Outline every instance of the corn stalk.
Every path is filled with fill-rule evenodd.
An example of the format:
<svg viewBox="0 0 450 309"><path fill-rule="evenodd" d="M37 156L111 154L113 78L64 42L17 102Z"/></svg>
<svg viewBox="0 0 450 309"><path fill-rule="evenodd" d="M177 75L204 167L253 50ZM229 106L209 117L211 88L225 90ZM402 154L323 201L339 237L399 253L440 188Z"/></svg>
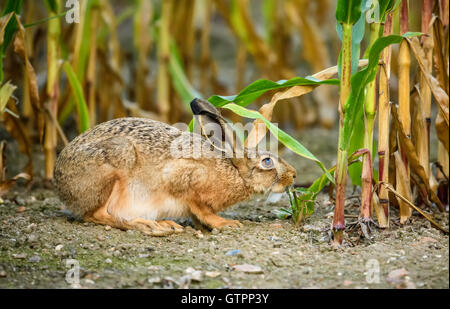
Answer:
<svg viewBox="0 0 450 309"><path fill-rule="evenodd" d="M411 135L410 100L410 69L411 63L409 47L405 38L400 44L398 58L399 73L398 74L398 81L400 86L398 91L399 113L400 121L405 133L409 138ZM399 156L396 156L396 169L397 175L402 177L397 177L397 190L404 196L411 197L410 178L409 166L405 150L399 145L399 155L401 158L404 166L400 166ZM400 11L400 27L402 35L403 34L409 31L408 13L409 7L408 0L402 0ZM399 199L400 213L400 221L402 224L406 222L412 214L411 209L406 203Z"/></svg>

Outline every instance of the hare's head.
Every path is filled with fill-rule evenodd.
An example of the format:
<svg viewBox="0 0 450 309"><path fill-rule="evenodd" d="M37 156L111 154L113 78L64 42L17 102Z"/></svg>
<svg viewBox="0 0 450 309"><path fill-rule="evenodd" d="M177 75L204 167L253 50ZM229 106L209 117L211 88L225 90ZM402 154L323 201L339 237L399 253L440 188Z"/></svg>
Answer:
<svg viewBox="0 0 450 309"><path fill-rule="evenodd" d="M217 150L221 152L224 157L229 158L250 189L257 193L261 193L269 191L279 193L284 191L286 187L291 185L296 175L296 170L284 160L273 153L253 148L247 148L243 147L231 128L226 122L217 109L210 103L204 100L198 99L194 99L191 103L191 108L201 129L201 133L206 140Z"/></svg>

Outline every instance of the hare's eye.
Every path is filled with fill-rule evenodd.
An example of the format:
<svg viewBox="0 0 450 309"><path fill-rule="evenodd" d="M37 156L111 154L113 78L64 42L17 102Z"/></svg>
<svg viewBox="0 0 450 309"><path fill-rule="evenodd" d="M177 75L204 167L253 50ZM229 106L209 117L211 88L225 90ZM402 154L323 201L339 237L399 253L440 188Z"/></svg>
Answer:
<svg viewBox="0 0 450 309"><path fill-rule="evenodd" d="M273 168L274 164L273 160L272 159L268 157L269 158L264 158L261 162L261 164L262 168L267 169Z"/></svg>

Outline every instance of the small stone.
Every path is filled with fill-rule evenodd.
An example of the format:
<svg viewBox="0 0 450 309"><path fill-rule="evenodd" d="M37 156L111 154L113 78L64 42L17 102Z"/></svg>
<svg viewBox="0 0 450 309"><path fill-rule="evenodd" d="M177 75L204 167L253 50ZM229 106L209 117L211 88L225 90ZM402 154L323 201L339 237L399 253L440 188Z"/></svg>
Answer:
<svg viewBox="0 0 450 309"><path fill-rule="evenodd" d="M40 256L36 254L36 255L33 256L29 258L29 262L38 263L41 261L41 257Z"/></svg>
<svg viewBox="0 0 450 309"><path fill-rule="evenodd" d="M230 250L225 253L226 256L234 256L242 253L241 250L237 249L235 250Z"/></svg>
<svg viewBox="0 0 450 309"><path fill-rule="evenodd" d="M194 236L197 238L202 239L204 236L200 230L196 230L194 233Z"/></svg>
<svg viewBox="0 0 450 309"><path fill-rule="evenodd" d="M206 273L205 271L205 276L212 278L215 278L220 276L221 274L220 272L216 271L207 271Z"/></svg>
<svg viewBox="0 0 450 309"><path fill-rule="evenodd" d="M282 225L278 223L276 223L268 225L273 228L281 228L282 226Z"/></svg>
<svg viewBox="0 0 450 309"><path fill-rule="evenodd" d="M156 271L161 270L162 267L154 265L152 265L146 268L150 271Z"/></svg>
<svg viewBox="0 0 450 309"><path fill-rule="evenodd" d="M348 286L352 285L354 283L352 281L348 280L344 280L343 285L347 287Z"/></svg>
<svg viewBox="0 0 450 309"><path fill-rule="evenodd" d="M219 234L220 231L216 228L213 228L211 232L211 234L215 235Z"/></svg>
<svg viewBox="0 0 450 309"><path fill-rule="evenodd" d="M197 270L193 272L190 275L190 277L192 281L201 282L203 280L202 273L201 271Z"/></svg>
<svg viewBox="0 0 450 309"><path fill-rule="evenodd" d="M263 270L259 266L248 264L243 264L239 265L234 265L233 268L236 271L252 274L259 274L263 273Z"/></svg>
<svg viewBox="0 0 450 309"><path fill-rule="evenodd" d="M105 263L110 264L112 263L112 260L110 258L106 258L108 259L105 259Z"/></svg>
<svg viewBox="0 0 450 309"><path fill-rule="evenodd" d="M17 212L20 213L22 213L28 209L24 206L21 206L17 208Z"/></svg>
<svg viewBox="0 0 450 309"><path fill-rule="evenodd" d="M85 284L87 284L94 285L95 283L93 280L89 279L84 279Z"/></svg>
<svg viewBox="0 0 450 309"><path fill-rule="evenodd" d="M320 227L309 224L307 224L303 226L303 231L308 232L310 231L315 232L321 232L321 228Z"/></svg>
<svg viewBox="0 0 450 309"><path fill-rule="evenodd" d="M188 274L189 274L195 271L196 271L193 267L189 267L184 271Z"/></svg>
<svg viewBox="0 0 450 309"><path fill-rule="evenodd" d="M55 247L55 251L61 251L64 246L61 244L60 244Z"/></svg>
<svg viewBox="0 0 450 309"><path fill-rule="evenodd" d="M162 282L162 279L159 277L152 277L148 279L148 282L151 284L158 284Z"/></svg>
<svg viewBox="0 0 450 309"><path fill-rule="evenodd" d="M27 238L27 242L32 243L36 242L37 240L37 236L33 234L30 234Z"/></svg>
<svg viewBox="0 0 450 309"><path fill-rule="evenodd" d="M392 284L399 283L400 283L404 277L408 274L407 270L404 268L400 268L402 269L397 269L390 272L387 277L386 280L390 283L394 283Z"/></svg>
<svg viewBox="0 0 450 309"><path fill-rule="evenodd" d="M141 258L147 258L151 255L149 254L145 253L147 254L139 254L138 257Z"/></svg>
<svg viewBox="0 0 450 309"><path fill-rule="evenodd" d="M111 226L107 225L103 228L107 231L110 231L112 229Z"/></svg>
<svg viewBox="0 0 450 309"><path fill-rule="evenodd" d="M7 275L6 271L2 271L4 270L0 271L0 278L4 278L8 276Z"/></svg>
<svg viewBox="0 0 450 309"><path fill-rule="evenodd" d="M100 235L98 236L97 237L98 242L99 241L103 241L105 239Z"/></svg>
<svg viewBox="0 0 450 309"><path fill-rule="evenodd" d="M188 267L185 271L189 276L190 280L196 281L199 282L203 280L202 276L202 272L191 267Z"/></svg>
<svg viewBox="0 0 450 309"><path fill-rule="evenodd" d="M25 229L26 232L29 233L35 228L36 228L37 225L34 223L32 223L28 225Z"/></svg>
<svg viewBox="0 0 450 309"><path fill-rule="evenodd" d="M25 253L21 253L19 254L15 254L11 255L14 257L12 258L19 259L24 259L26 258L26 254Z"/></svg>

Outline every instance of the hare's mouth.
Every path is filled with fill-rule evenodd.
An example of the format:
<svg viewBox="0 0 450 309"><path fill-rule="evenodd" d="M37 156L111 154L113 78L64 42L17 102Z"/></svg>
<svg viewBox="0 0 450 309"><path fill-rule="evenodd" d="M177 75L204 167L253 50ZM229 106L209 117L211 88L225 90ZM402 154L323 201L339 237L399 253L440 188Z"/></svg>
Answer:
<svg viewBox="0 0 450 309"><path fill-rule="evenodd" d="M281 184L278 182L277 182L273 184L270 190L271 192L276 193L282 193L286 190L287 186L288 185Z"/></svg>
<svg viewBox="0 0 450 309"><path fill-rule="evenodd" d="M271 192L276 193L283 193L286 189L288 187L292 185L293 183L293 178L290 179L282 177L281 179L276 179L270 188Z"/></svg>

